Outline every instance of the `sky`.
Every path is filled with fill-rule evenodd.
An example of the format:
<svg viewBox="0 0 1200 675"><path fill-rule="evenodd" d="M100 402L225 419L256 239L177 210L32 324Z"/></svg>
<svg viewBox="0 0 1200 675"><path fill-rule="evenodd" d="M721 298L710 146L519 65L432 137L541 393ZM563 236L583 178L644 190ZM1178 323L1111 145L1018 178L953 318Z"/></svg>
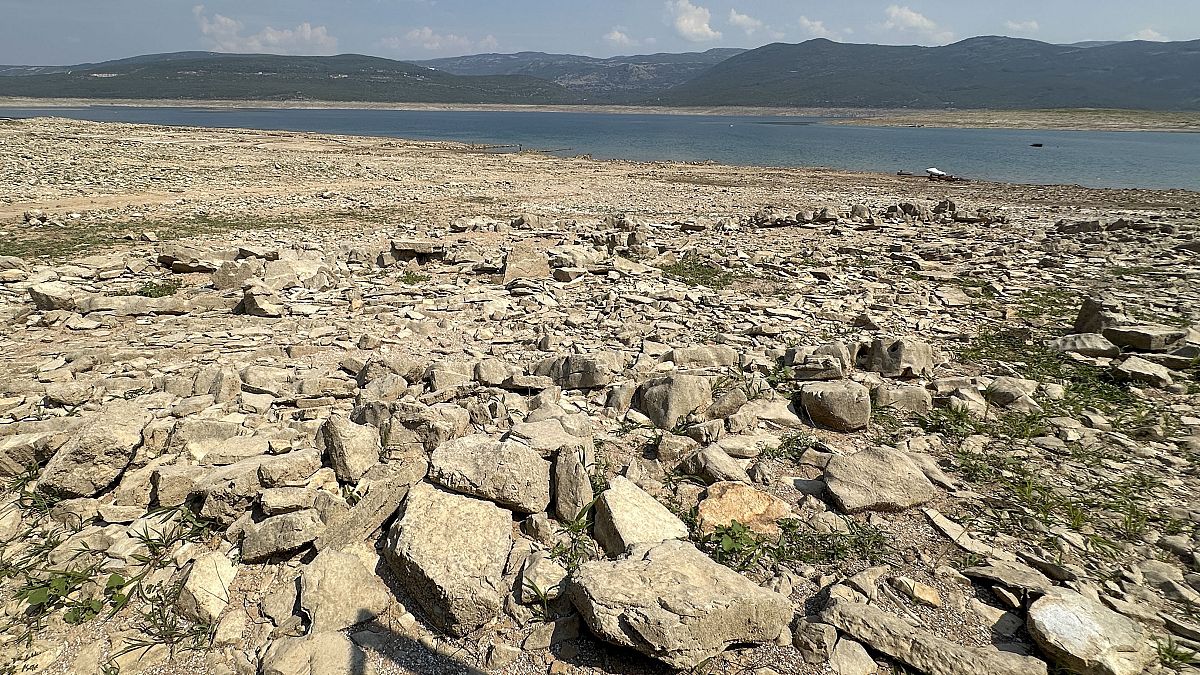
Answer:
<svg viewBox="0 0 1200 675"><path fill-rule="evenodd" d="M0 63L8 65L68 65L152 53L192 50L317 55L356 53L411 60L490 52L540 51L601 56L706 50L715 47L754 47L773 42L800 42L818 36L844 42L939 45L978 35L1005 35L1061 43L1089 40L1190 40L1200 38L1200 0L838 0L430 0L20 0L0 0Z"/></svg>

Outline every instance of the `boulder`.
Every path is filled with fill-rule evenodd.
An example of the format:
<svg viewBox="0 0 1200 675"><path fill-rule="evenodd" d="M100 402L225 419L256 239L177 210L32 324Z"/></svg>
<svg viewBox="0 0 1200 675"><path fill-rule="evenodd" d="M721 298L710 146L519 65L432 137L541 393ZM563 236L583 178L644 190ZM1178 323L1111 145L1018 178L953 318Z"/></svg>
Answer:
<svg viewBox="0 0 1200 675"><path fill-rule="evenodd" d="M1099 295L1085 299L1074 323L1072 332L1077 334L1082 333L1102 333L1105 329L1117 326L1129 322L1122 303L1114 297L1105 295Z"/></svg>
<svg viewBox="0 0 1200 675"><path fill-rule="evenodd" d="M573 522L583 510L591 505L594 499L593 487L586 469L577 452L565 448L558 453L554 462L554 499L555 513L562 522Z"/></svg>
<svg viewBox="0 0 1200 675"><path fill-rule="evenodd" d="M178 608L183 615L194 621L210 624L214 624L230 601L230 587L239 569L221 552L209 552L201 555L192 562L180 588L177 604Z"/></svg>
<svg viewBox="0 0 1200 675"><path fill-rule="evenodd" d="M337 631L374 619L386 610L392 599L392 594L377 575L368 569L357 556L334 550L324 550L302 572L300 578L300 606L309 619L313 633Z"/></svg>
<svg viewBox="0 0 1200 675"><path fill-rule="evenodd" d="M1072 353L1088 357L1116 358L1122 353L1119 347L1100 334L1094 333L1080 333L1068 335L1052 340L1047 344L1050 348L1061 353Z"/></svg>
<svg viewBox="0 0 1200 675"><path fill-rule="evenodd" d="M1156 656L1148 643L1146 634L1138 623L1109 609L1100 602L1066 589L1057 588L1030 605L1026 629L1041 649L1070 669L1083 675L1135 675L1143 672Z"/></svg>
<svg viewBox="0 0 1200 675"><path fill-rule="evenodd" d="M482 434L456 439L443 444L434 451L430 464L430 479L451 490L488 500L522 513L531 514L545 511L550 502L550 464L534 449L515 442L497 441L486 435Z"/></svg>
<svg viewBox="0 0 1200 675"><path fill-rule="evenodd" d="M716 483L726 481L735 481L745 483L752 483L745 468L736 460L716 445L710 445L696 452L687 458L681 463L679 468L689 475L696 476L708 483Z"/></svg>
<svg viewBox="0 0 1200 675"><path fill-rule="evenodd" d="M366 653L345 635L335 632L313 634L302 638L280 638L271 642L262 658L260 672L264 675L374 675L377 671Z"/></svg>
<svg viewBox="0 0 1200 675"><path fill-rule="evenodd" d="M876 651L891 657L927 675L1046 675L1047 665L1038 659L989 647L971 647L959 645L932 632L915 627L910 623L875 606L835 598L819 615L820 621L833 625L846 635Z"/></svg>
<svg viewBox="0 0 1200 675"><path fill-rule="evenodd" d="M1159 387L1165 387L1170 385L1174 382L1170 369L1137 356L1130 356L1119 364L1113 367L1113 374L1117 379Z"/></svg>
<svg viewBox="0 0 1200 675"><path fill-rule="evenodd" d="M84 291L64 282L53 281L31 285L28 292L36 308L43 311L58 310L75 311L80 303L91 295Z"/></svg>
<svg viewBox="0 0 1200 675"><path fill-rule="evenodd" d="M631 648L679 669L693 668L735 644L764 643L776 640L789 625L793 614L792 604L786 597L760 587L730 569L721 566L686 541L669 541L636 546L624 560L587 562L570 577L568 595L593 633L606 641Z"/></svg>
<svg viewBox="0 0 1200 675"><path fill-rule="evenodd" d="M544 279L550 277L550 267L545 250L539 248L528 242L517 242L506 256L505 261L503 283L505 284L518 279Z"/></svg>
<svg viewBox="0 0 1200 675"><path fill-rule="evenodd" d="M610 555L619 555L635 544L656 543L670 539L686 539L689 533L685 524L661 503L623 476L616 476L611 480L609 488L603 492L596 503L595 528L595 537Z"/></svg>
<svg viewBox="0 0 1200 675"><path fill-rule="evenodd" d="M492 621L499 614L502 598L508 592L503 580L505 566L513 543L511 514L489 502L444 492L426 483L420 483L410 490L401 512L385 539L383 550L386 559L409 594L413 596L436 626L456 636L462 636Z"/></svg>
<svg viewBox="0 0 1200 675"><path fill-rule="evenodd" d="M727 367L737 364L739 356L737 350L727 345L713 345L709 346L696 346L673 349L666 358L681 368L704 368Z"/></svg>
<svg viewBox="0 0 1200 675"><path fill-rule="evenodd" d="M266 561L274 556L294 551L310 543L323 533L324 526L316 509L308 509L270 517L259 523L252 523L245 528L242 543L242 561L254 563Z"/></svg>
<svg viewBox="0 0 1200 675"><path fill-rule="evenodd" d="M857 365L860 369L879 373L887 377L907 378L932 377L934 362L932 345L912 338L903 338L890 342L879 339L874 340L870 347L860 352Z"/></svg>
<svg viewBox="0 0 1200 675"><path fill-rule="evenodd" d="M698 507L697 522L700 533L710 534L720 527L727 527L736 521L756 533L764 536L777 538L781 531L777 522L792 515L789 505L781 499L741 482L722 482L710 485Z"/></svg>
<svg viewBox="0 0 1200 675"><path fill-rule="evenodd" d="M320 427L317 436L317 445L327 456L339 480L351 484L357 483L369 469L379 463L382 449L378 430L372 426L355 424L343 415L334 414Z"/></svg>
<svg viewBox="0 0 1200 675"><path fill-rule="evenodd" d="M850 455L838 455L831 458L825 469L824 476L828 490L839 508L846 513L857 513L863 511L900 511L926 503L936 497L937 490L917 465L905 454L889 448L873 448Z"/></svg>
<svg viewBox="0 0 1200 675"><path fill-rule="evenodd" d="M815 425L841 432L853 432L864 428L869 424L871 417L870 391L865 387L852 381L838 381L806 384L802 386L799 393L801 406Z"/></svg>
<svg viewBox="0 0 1200 675"><path fill-rule="evenodd" d="M1103 329L1103 336L1119 347L1145 352L1163 352L1168 351L1187 336L1188 332L1186 329L1167 326L1149 325L1123 325Z"/></svg>
<svg viewBox="0 0 1200 675"><path fill-rule="evenodd" d="M932 396L926 388L914 385L905 385L883 384L872 391L873 408L882 411L912 412L919 414L927 414L932 410L933 406Z"/></svg>
<svg viewBox="0 0 1200 675"><path fill-rule="evenodd" d="M550 376L556 384L565 389L591 389L608 386L620 370L621 365L618 356L609 353L599 354L574 354L556 358L549 362L548 367L538 369L537 374Z"/></svg>
<svg viewBox="0 0 1200 675"><path fill-rule="evenodd" d="M687 415L707 407L712 401L712 390L710 381L706 378L692 375L674 374L652 379L641 385L635 397L634 406L649 417L659 429L674 429Z"/></svg>
<svg viewBox="0 0 1200 675"><path fill-rule="evenodd" d="M136 451L143 443L143 431L151 420L151 415L145 408L132 401L121 401L108 404L94 419L79 428L48 462L38 482L38 490L66 497L93 497L111 486L131 462Z"/></svg>

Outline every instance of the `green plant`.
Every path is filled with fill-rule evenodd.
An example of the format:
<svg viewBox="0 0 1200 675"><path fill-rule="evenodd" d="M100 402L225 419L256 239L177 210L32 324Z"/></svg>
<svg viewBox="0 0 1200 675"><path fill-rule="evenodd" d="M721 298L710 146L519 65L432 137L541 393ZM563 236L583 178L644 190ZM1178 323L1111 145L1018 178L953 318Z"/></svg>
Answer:
<svg viewBox="0 0 1200 675"><path fill-rule="evenodd" d="M749 570L770 553L770 544L742 523L735 520L728 526L717 526L712 533L702 538L701 545L715 561L741 571Z"/></svg>
<svg viewBox="0 0 1200 675"><path fill-rule="evenodd" d="M163 282L147 282L134 291L133 295L149 298L160 298L174 295L183 285L177 280L171 279Z"/></svg>
<svg viewBox="0 0 1200 675"><path fill-rule="evenodd" d="M573 520L560 526L559 533L565 537L566 541L553 546L550 556L560 562L568 571L573 572L585 562L595 559L599 553L596 543L589 534L592 526L591 512L596 499L582 508Z"/></svg>
<svg viewBox="0 0 1200 675"><path fill-rule="evenodd" d="M686 258L673 264L658 266L664 275L690 287L703 286L716 290L721 290L729 287L739 276L714 265L691 258Z"/></svg>
<svg viewBox="0 0 1200 675"><path fill-rule="evenodd" d="M549 606L549 599L547 593L542 589L531 579L525 578L523 582L523 587L533 594L538 603L531 608L538 621L544 623L553 620Z"/></svg>
<svg viewBox="0 0 1200 675"><path fill-rule="evenodd" d="M406 270L399 278L399 282L406 285L417 285L428 282L432 279L431 275L415 272L411 270Z"/></svg>
<svg viewBox="0 0 1200 675"><path fill-rule="evenodd" d="M811 564L825 564L853 560L862 560L874 563L879 563L890 549L888 537L878 528L847 519L848 531L840 532L820 533L803 526L796 521L781 521L783 535L774 554L775 559L781 562L799 561Z"/></svg>
<svg viewBox="0 0 1200 675"><path fill-rule="evenodd" d="M1175 670L1182 670L1186 666L1200 663L1196 660L1197 652L1187 649L1179 645L1172 636L1168 636L1167 641L1157 641L1156 645L1160 662L1163 666Z"/></svg>
<svg viewBox="0 0 1200 675"><path fill-rule="evenodd" d="M793 431L784 435L777 446L767 446L761 449L760 457L768 459L788 459L794 461L798 461L805 451L816 446L821 440L803 431Z"/></svg>
<svg viewBox="0 0 1200 675"><path fill-rule="evenodd" d="M123 648L109 656L110 665L120 656L159 645L167 646L172 656L180 651L200 651L206 649L211 643L215 626L207 623L189 621L181 616L175 609L182 587L181 581L170 584L155 584L142 590L145 603L141 606L135 626L138 636L128 640Z"/></svg>

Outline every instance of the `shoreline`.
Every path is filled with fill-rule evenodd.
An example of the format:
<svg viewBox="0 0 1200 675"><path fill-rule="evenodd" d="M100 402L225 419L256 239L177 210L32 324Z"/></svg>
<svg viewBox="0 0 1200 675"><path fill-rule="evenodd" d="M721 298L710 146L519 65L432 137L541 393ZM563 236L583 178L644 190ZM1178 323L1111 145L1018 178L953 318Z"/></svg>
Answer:
<svg viewBox="0 0 1200 675"><path fill-rule="evenodd" d="M737 106L680 108L659 106L613 105L545 105L426 103L386 103L339 101L201 100L110 99L0 97L0 108L79 108L94 107L304 110L367 110L477 112L533 112L556 113L699 116L822 117L828 124L857 126L1099 131L1200 133L1200 112L1171 112L1093 109L1041 110L927 110L856 108L804 108Z"/></svg>

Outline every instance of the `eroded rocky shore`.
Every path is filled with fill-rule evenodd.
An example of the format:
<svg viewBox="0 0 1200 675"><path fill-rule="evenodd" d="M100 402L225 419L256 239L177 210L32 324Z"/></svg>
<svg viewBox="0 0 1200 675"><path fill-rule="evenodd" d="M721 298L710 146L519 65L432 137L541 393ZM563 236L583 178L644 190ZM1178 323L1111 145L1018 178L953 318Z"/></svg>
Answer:
<svg viewBox="0 0 1200 675"><path fill-rule="evenodd" d="M5 489L0 517L0 669L52 673L655 673L856 674L921 672L935 675L1191 673L1200 642L1200 409L1200 193L931 182L851 172L618 162L495 154L454 144L238 130L204 130L33 120L0 123L0 471Z"/></svg>

